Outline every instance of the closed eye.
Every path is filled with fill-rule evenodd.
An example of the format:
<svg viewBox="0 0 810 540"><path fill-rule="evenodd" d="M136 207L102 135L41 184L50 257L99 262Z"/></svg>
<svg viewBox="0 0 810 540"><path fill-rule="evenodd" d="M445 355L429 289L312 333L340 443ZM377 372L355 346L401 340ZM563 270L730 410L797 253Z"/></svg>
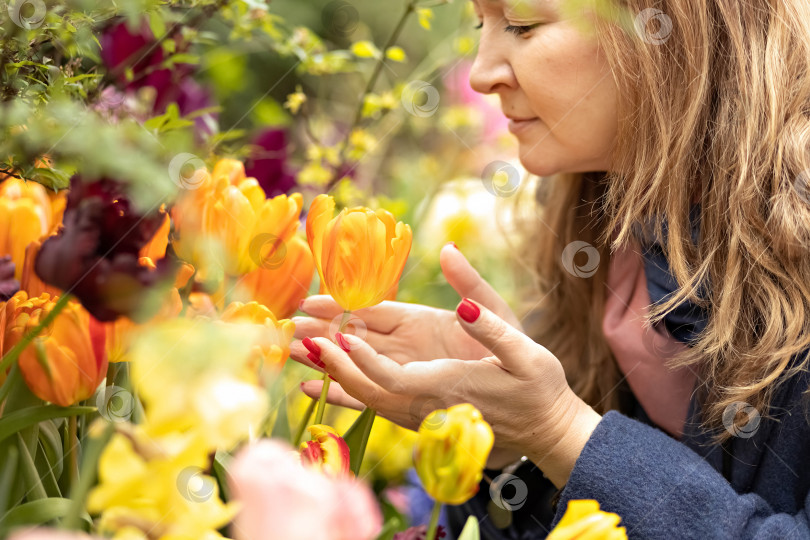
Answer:
<svg viewBox="0 0 810 540"><path fill-rule="evenodd" d="M526 33L539 26L540 26L540 23L535 23L535 24L524 26L507 25L504 29L506 32L510 32L516 35L521 35Z"/></svg>

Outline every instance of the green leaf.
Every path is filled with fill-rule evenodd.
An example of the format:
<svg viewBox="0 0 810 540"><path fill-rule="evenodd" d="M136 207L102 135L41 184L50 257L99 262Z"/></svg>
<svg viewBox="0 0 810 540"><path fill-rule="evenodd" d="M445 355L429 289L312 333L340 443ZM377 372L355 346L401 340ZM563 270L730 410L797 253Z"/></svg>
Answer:
<svg viewBox="0 0 810 540"><path fill-rule="evenodd" d="M13 528L25 525L38 525L46 523L52 520L64 517L67 513L70 507L71 501L65 498L47 498L30 502L17 506L6 513L0 520L0 537L5 537L10 531ZM89 526L91 523L90 516L84 511L81 517Z"/></svg>
<svg viewBox="0 0 810 540"><path fill-rule="evenodd" d="M457 540L480 540L480 535L479 524L478 519L474 516L469 516L467 521L461 533Z"/></svg>
<svg viewBox="0 0 810 540"><path fill-rule="evenodd" d="M25 483L25 496L29 501L48 498L32 456L28 449L22 436L17 432L18 444L18 448L20 452L20 461L21 469Z"/></svg>
<svg viewBox="0 0 810 540"><path fill-rule="evenodd" d="M115 430L115 424L109 421L99 435L90 437L84 445L79 477L78 481L71 486L70 499L70 505L64 514L65 518L62 524L65 529L74 530L78 528L80 519L86 519L84 509L87 496L96 479L98 464L101 454L111 438Z"/></svg>
<svg viewBox="0 0 810 540"><path fill-rule="evenodd" d="M29 177L33 180L41 184L51 190L56 191L68 188L70 180L70 175L58 169L42 168L34 168Z"/></svg>
<svg viewBox="0 0 810 540"><path fill-rule="evenodd" d="M358 476L371 428L376 417L376 410L366 407L351 426L346 432L343 437L349 448L350 452L350 460L351 470Z"/></svg>
<svg viewBox="0 0 810 540"><path fill-rule="evenodd" d="M224 502L229 502L230 496L227 480L227 465L231 457L225 452L218 450L215 455L212 464L213 472L219 486L220 496Z"/></svg>
<svg viewBox="0 0 810 540"><path fill-rule="evenodd" d="M56 461L52 461L46 453L41 439L38 444L38 450L34 459L34 462L47 497L61 497L62 495L55 473L55 467L50 463L60 463L62 460L62 456L59 456Z"/></svg>
<svg viewBox="0 0 810 540"><path fill-rule="evenodd" d="M0 470L0 515L5 513L9 505L11 498L12 487L16 478L17 466L19 458L19 451L15 445L11 444L7 444L0 447L0 457L2 458L3 466Z"/></svg>
<svg viewBox="0 0 810 540"><path fill-rule="evenodd" d="M42 406L31 407L15 411L0 418L0 441L26 428L37 424L45 420L62 417L87 414L96 411L96 407L80 406L64 407L60 407L52 405L46 405Z"/></svg>

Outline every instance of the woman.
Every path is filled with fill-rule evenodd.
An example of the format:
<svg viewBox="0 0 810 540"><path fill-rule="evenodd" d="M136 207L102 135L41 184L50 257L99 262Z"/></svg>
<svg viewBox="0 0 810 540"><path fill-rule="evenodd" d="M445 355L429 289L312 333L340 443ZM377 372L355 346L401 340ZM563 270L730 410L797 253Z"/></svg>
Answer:
<svg viewBox="0 0 810 540"><path fill-rule="evenodd" d="M527 170L542 177L537 197L544 209L541 222L526 232L538 285L520 320L452 245L443 248L440 261L447 280L463 298L455 313L391 301L356 313L368 326L366 340L344 335L342 348L332 342L327 328L341 309L326 295L307 299L301 308L313 318L297 318L296 337L310 336L335 384L329 389L330 402L360 408L365 404L404 426L415 427L429 409L461 402L474 403L493 427L497 440L487 468L494 488L485 481L475 499L451 512L451 525L468 512L478 515L487 538L539 538L558 521L570 499L593 498L606 510L620 514L632 538L809 537L810 433L807 397L810 336L810 158L810 13L804 0L660 0L653 9L644 0L598 1L595 10L570 9L570 0L473 0L483 33L469 82L477 92L498 94ZM291 356L309 365L306 346L296 342ZM322 383L313 380L302 385L307 395L318 397ZM505 481L515 488L507 496L499 491ZM559 489L559 505L548 498Z"/></svg>

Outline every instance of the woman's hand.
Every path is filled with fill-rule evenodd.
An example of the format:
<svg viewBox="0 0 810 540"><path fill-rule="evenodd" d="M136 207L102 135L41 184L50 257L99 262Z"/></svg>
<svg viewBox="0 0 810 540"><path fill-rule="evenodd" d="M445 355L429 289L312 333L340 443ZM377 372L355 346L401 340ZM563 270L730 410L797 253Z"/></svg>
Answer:
<svg viewBox="0 0 810 540"><path fill-rule="evenodd" d="M476 360L443 358L430 361L401 363L377 351L367 342L353 335L342 336L343 349L323 336L313 339L325 369L340 385L330 385L328 396L329 402L356 407L361 403L376 410L383 416L403 426L414 429L431 410L467 402L477 407L493 428L497 447L511 449L517 455L527 455L559 488L565 484L577 458L601 417L573 393L567 384L561 364L550 352L494 313L477 303L464 299L457 309L457 324L473 339L493 354ZM301 386L304 392L315 399L320 393L322 381L309 381ZM424 349L438 351L442 346L435 346Z"/></svg>
<svg viewBox="0 0 810 540"><path fill-rule="evenodd" d="M400 364L449 357L467 359L479 359L490 354L483 345L468 335L457 321L455 314L451 311L415 304L386 301L381 304L352 313L352 321L357 325L364 325L365 329L359 333L370 346L380 353ZM520 323L508 305L469 263L457 248L448 243L440 252L440 264L447 280L460 296L471 298L481 303L516 328L522 329ZM324 336L332 341L340 319L344 311L329 295L317 295L307 298L302 304L301 309L312 317L295 317L295 338ZM320 369L307 359L308 350L298 341L291 344L291 358L315 369Z"/></svg>

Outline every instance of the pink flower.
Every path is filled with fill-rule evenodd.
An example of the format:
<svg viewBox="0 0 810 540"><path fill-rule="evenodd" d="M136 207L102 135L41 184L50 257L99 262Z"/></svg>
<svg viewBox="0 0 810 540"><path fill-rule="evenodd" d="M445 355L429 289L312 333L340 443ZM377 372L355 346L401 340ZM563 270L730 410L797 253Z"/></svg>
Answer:
<svg viewBox="0 0 810 540"><path fill-rule="evenodd" d="M325 540L361 540L375 538L382 527L382 517L372 492L367 485L353 479L331 478L317 471L303 467L296 451L286 444L275 440L262 440L243 449L236 457L231 468L230 486L233 500L239 500L243 507L231 528L231 535L238 540L286 540L292 538L317 538Z"/></svg>

